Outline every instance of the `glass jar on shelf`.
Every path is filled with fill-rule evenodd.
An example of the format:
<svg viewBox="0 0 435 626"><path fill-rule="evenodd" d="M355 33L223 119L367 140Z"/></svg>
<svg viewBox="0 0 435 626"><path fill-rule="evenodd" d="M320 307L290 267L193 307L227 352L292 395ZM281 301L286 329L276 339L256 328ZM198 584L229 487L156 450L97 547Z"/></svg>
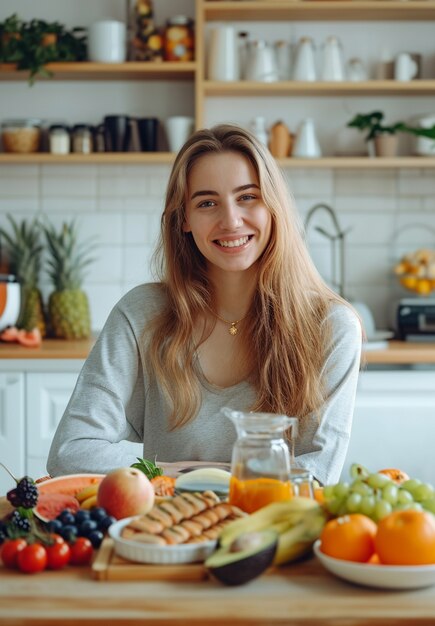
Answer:
<svg viewBox="0 0 435 626"><path fill-rule="evenodd" d="M91 126L84 124L78 124L73 126L72 133L72 152L76 153L85 154L89 154L93 152L93 137L92 130Z"/></svg>
<svg viewBox="0 0 435 626"><path fill-rule="evenodd" d="M70 151L71 142L69 129L68 126L61 124L54 124L49 127L49 150L51 154L55 154L59 155L68 154Z"/></svg>
<svg viewBox="0 0 435 626"><path fill-rule="evenodd" d="M14 119L4 120L1 125L1 131L3 151L9 153L34 153L39 151L41 147L41 138L42 134L41 129L42 123L40 119L28 118L26 119Z"/></svg>
<svg viewBox="0 0 435 626"><path fill-rule="evenodd" d="M194 59L194 35L193 20L188 17L181 15L170 18L167 22L164 35L164 61L190 61Z"/></svg>

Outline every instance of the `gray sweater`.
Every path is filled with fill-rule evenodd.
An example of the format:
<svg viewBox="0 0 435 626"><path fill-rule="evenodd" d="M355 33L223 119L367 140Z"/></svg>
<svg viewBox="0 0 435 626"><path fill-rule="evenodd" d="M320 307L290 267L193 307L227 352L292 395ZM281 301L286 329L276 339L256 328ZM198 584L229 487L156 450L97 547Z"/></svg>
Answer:
<svg viewBox="0 0 435 626"><path fill-rule="evenodd" d="M79 376L76 386L52 442L47 465L48 472L53 476L71 473L90 472L105 473L117 467L132 465L138 456L160 462L196 461L229 462L236 435L232 422L218 413L223 406L247 411L255 399L255 391L247 381L224 389L213 386L200 374L202 405L196 418L186 426L171 432L167 430L168 407L160 387L156 383L151 384L146 370L143 331L147 321L161 310L163 294L155 283L136 287L124 296L113 309ZM342 470L350 436L361 349L361 327L355 314L345 305L335 305L329 315L333 328L331 344L327 349L323 372L326 382L327 398L320 415L311 415L302 420L295 446L296 465L310 471L322 483L336 482Z"/></svg>

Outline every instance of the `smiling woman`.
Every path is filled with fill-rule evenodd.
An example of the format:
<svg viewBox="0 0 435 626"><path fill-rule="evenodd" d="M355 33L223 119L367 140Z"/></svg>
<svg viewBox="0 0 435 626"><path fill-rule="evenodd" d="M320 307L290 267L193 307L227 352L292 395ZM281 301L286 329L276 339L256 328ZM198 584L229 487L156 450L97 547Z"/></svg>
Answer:
<svg viewBox="0 0 435 626"><path fill-rule="evenodd" d="M117 303L84 367L51 447L48 469L51 474L87 471L102 472L133 463L140 453L146 458L159 458L159 465L184 462L229 462L235 437L233 425L218 414L223 405L242 411L253 410L291 415L299 418L298 438L295 443L296 466L309 470L320 482L334 482L339 478L349 441L361 348L361 327L353 309L323 283L308 255L296 210L279 169L267 149L248 132L236 126L222 125L196 132L181 149L174 164L167 190L159 245L154 259L161 282L136 287ZM139 453L137 443L144 445Z"/></svg>

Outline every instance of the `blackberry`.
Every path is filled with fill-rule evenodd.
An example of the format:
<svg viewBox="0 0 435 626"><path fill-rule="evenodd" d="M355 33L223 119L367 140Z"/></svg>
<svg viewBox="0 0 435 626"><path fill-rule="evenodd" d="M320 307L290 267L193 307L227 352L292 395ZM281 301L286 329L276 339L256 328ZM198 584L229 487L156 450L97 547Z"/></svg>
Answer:
<svg viewBox="0 0 435 626"><path fill-rule="evenodd" d="M13 507L17 508L17 507L21 506L21 500L16 488L15 488L7 492L7 499Z"/></svg>
<svg viewBox="0 0 435 626"><path fill-rule="evenodd" d="M20 480L17 485L16 491L21 503L20 505L25 508L33 508L37 504L38 498L38 490L33 480L30 477L26 476Z"/></svg>
<svg viewBox="0 0 435 626"><path fill-rule="evenodd" d="M7 524L1 521L0 522L0 545L7 539L9 538L7 531Z"/></svg>
<svg viewBox="0 0 435 626"><path fill-rule="evenodd" d="M10 523L18 529L24 532L30 532L31 527L30 520L21 516L20 512L16 509L12 514L10 518Z"/></svg>

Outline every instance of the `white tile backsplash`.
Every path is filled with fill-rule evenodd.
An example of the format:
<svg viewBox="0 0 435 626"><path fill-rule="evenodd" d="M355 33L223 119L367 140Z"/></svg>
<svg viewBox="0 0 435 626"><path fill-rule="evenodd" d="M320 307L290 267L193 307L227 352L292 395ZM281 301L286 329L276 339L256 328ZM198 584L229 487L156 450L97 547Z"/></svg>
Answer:
<svg viewBox="0 0 435 626"><path fill-rule="evenodd" d="M41 210L57 225L76 216L82 238L96 237L94 253L97 259L86 275L85 286L91 305L93 328L101 329L108 314L118 299L131 288L142 282L155 280L149 265L160 228L160 220L170 168L166 165L93 165L70 166L57 165L27 166L1 165L0 170L0 225L9 228L5 214L10 213L18 220L35 216ZM406 295L398 286L391 268L401 254L425 246L435 247L435 179L432 170L391 170L349 171L300 169L283 171L303 220L315 204L326 203L336 211L340 226L344 230L350 229L346 237L346 294L348 298L366 302L373 312L378 328L386 328L390 321L393 298ZM332 272L330 246L320 234L310 230L308 238L313 259L322 275L330 281ZM45 272L42 278L44 297L50 292ZM324 215L320 224L332 233L332 225Z"/></svg>

